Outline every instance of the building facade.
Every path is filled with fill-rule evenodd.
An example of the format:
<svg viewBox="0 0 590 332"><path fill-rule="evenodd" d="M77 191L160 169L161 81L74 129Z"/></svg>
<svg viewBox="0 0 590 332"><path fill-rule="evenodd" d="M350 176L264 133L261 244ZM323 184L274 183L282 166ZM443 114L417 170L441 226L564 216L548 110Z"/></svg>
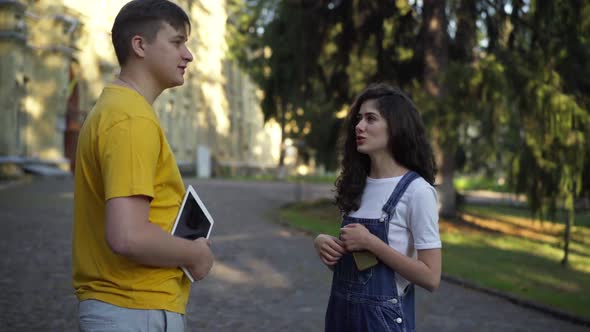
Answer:
<svg viewBox="0 0 590 332"><path fill-rule="evenodd" d="M0 155L41 160L69 166L74 158L77 134L86 115L92 108L104 86L115 78L119 69L111 42L110 31L116 14L127 1L121 0L88 1L72 0L0 0ZM278 161L280 130L276 123L270 122L265 123L259 106L260 94L254 84L237 66L226 59L225 28L227 17L224 1L178 0L178 4L185 9L191 18L192 30L188 45L194 56L194 61L189 66L183 86L165 91L157 100L154 107L179 164L187 171L204 164L210 165L212 174L232 174L276 167Z"/></svg>

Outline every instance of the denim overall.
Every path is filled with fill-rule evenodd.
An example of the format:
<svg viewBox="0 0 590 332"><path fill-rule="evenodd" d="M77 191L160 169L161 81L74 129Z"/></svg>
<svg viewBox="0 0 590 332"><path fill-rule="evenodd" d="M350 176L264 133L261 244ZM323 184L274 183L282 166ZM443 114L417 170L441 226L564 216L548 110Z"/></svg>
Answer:
<svg viewBox="0 0 590 332"><path fill-rule="evenodd" d="M331 294L326 314L325 327L325 332L367 332L371 331L400 332L415 332L415 308L414 285L410 284L402 295L398 294L395 278L395 272L379 260L377 265L362 271L357 270L352 254L345 254L337 263L334 270ZM393 216L397 203L411 182L420 176L416 173L411 171L405 174L397 185L384 207L382 217L378 219L355 218L347 216L343 218L342 227L351 223L358 223L363 225L372 233L388 244L388 236L389 220Z"/></svg>

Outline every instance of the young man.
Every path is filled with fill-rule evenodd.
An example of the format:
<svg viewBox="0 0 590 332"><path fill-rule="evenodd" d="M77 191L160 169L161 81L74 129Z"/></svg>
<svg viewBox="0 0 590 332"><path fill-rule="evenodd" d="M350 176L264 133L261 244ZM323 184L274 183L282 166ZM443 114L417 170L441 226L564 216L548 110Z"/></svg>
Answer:
<svg viewBox="0 0 590 332"><path fill-rule="evenodd" d="M79 322L81 331L183 331L184 317L191 284L178 267L186 266L197 280L204 278L213 266L213 256L206 239L191 241L172 236L170 232L185 192L184 186L174 157L151 104L163 90L184 84L185 68L194 59L185 45L190 28L189 18L181 8L166 0L134 0L125 5L116 17L112 30L112 40L121 69L120 75L115 82L106 87L85 122L79 138L76 163L73 244L73 283L79 302Z"/></svg>

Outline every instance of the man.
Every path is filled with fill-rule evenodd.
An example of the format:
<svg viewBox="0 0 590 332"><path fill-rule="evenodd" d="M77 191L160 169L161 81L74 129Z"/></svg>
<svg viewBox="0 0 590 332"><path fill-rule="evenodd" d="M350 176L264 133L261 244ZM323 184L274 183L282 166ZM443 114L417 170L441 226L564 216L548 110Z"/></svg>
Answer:
<svg viewBox="0 0 590 332"><path fill-rule="evenodd" d="M116 17L112 30L112 41L122 71L116 81L105 88L85 122L80 134L76 159L73 243L73 283L79 302L79 322L81 331L183 331L184 317L191 283L178 266L186 266L196 279L204 279L213 265L213 256L206 239L188 240L172 236L170 232L185 192L184 186L174 157L152 106L153 102L163 90L184 84L185 68L194 59L185 45L190 28L189 18L181 8L166 0L134 0L125 5Z"/></svg>

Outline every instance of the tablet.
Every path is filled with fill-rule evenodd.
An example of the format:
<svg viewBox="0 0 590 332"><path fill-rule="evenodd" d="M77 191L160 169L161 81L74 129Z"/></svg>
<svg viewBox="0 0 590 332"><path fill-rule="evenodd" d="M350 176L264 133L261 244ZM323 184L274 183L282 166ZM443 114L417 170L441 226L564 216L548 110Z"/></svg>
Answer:
<svg viewBox="0 0 590 332"><path fill-rule="evenodd" d="M193 187L189 185L171 232L173 235L191 240L203 237L208 239L214 223L214 221L212 217L199 197ZM192 283L194 279L187 269L183 268L182 269Z"/></svg>

